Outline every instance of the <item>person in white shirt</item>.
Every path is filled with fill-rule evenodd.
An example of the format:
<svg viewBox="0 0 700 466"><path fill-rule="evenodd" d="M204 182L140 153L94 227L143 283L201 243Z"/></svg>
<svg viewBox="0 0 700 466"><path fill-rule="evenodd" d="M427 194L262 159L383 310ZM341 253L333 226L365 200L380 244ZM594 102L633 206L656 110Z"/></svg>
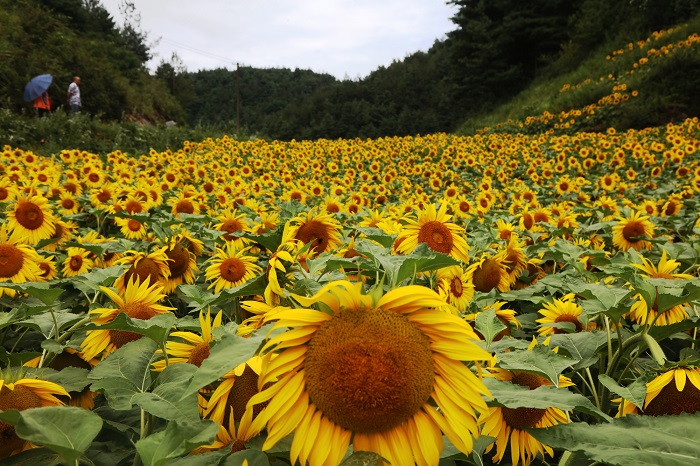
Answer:
<svg viewBox="0 0 700 466"><path fill-rule="evenodd" d="M81 108L81 97L79 85L81 80L80 76L75 76L73 82L69 85L67 95L67 100L73 114L80 112Z"/></svg>

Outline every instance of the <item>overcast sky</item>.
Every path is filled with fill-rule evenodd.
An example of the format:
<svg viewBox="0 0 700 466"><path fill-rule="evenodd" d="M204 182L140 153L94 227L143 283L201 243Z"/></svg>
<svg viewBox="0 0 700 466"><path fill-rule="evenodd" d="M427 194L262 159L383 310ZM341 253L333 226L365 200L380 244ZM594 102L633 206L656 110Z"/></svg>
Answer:
<svg viewBox="0 0 700 466"><path fill-rule="evenodd" d="M260 68L299 68L328 73L339 79L363 78L380 66L386 66L417 51L427 51L437 39L443 39L455 26L450 19L457 10L443 0L132 0L140 17L142 30L147 33L154 57L149 65L152 70L164 59L169 60L173 52L177 52L189 71L220 68L235 69L235 64ZM124 23L119 7L123 0L101 0L102 4L112 15L118 25Z"/></svg>

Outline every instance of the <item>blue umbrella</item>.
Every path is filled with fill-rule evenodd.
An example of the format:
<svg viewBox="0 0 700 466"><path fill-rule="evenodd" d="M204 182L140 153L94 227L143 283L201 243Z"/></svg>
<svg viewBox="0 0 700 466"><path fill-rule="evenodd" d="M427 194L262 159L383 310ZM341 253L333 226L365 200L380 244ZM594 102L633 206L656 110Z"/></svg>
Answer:
<svg viewBox="0 0 700 466"><path fill-rule="evenodd" d="M45 91L47 91L53 80L52 75L48 74L42 74L44 75L39 75L33 78L27 83L25 87L23 96L24 100L28 102L34 100L38 97L42 95Z"/></svg>

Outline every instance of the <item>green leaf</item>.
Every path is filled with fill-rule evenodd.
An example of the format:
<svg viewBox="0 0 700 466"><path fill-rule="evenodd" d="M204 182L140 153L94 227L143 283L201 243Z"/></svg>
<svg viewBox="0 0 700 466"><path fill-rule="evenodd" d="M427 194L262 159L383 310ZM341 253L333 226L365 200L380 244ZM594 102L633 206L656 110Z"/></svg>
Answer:
<svg viewBox="0 0 700 466"><path fill-rule="evenodd" d="M390 235L386 233L382 230L378 228L372 227L355 227L354 229L359 232L363 234L363 236L382 245L383 247L387 248L391 248L395 239L395 235Z"/></svg>
<svg viewBox="0 0 700 466"><path fill-rule="evenodd" d="M598 378L601 383L612 392L620 396L626 400L632 403L642 410L647 390L646 387L646 381L643 377L634 381L634 382L627 387L622 387L616 383L614 379L604 374L600 374Z"/></svg>
<svg viewBox="0 0 700 466"><path fill-rule="evenodd" d="M52 305L56 300L64 291L61 287L53 287L51 284L43 282L29 282L18 284L2 282L2 287L12 289L38 299L43 303L48 306Z"/></svg>
<svg viewBox="0 0 700 466"><path fill-rule="evenodd" d="M84 368L74 367L69 366L59 371L51 373L45 373L43 379L57 384L64 388L66 391L73 392L79 392L92 382L88 378L90 371Z"/></svg>
<svg viewBox="0 0 700 466"><path fill-rule="evenodd" d="M158 384L152 392L135 393L131 401L151 414L167 420L174 420L182 422L193 422L199 419L197 394L193 393L188 396L183 396L189 381L196 370L196 366L189 364L172 364L164 369L157 380Z"/></svg>
<svg viewBox="0 0 700 466"><path fill-rule="evenodd" d="M550 347L558 347L568 353L571 358L579 361L571 367L576 370L591 366L599 360L598 350L607 346L607 336L606 332L601 331L599 332L583 332L564 334L555 334L550 337ZM617 334L613 334L613 341L617 338Z"/></svg>
<svg viewBox="0 0 700 466"><path fill-rule="evenodd" d="M486 343L487 349L495 337L502 331L508 327L496 316L495 310L490 309L479 313L476 317L475 328L483 337Z"/></svg>
<svg viewBox="0 0 700 466"><path fill-rule="evenodd" d="M97 414L81 408L66 406L49 406L51 407L31 408L16 413L4 413L0 414L0 418L14 425L18 436L36 445L47 447L60 455L70 464L76 464L77 459L85 452L102 428L103 421Z"/></svg>
<svg viewBox="0 0 700 466"><path fill-rule="evenodd" d="M378 466L382 461L387 462L387 460L378 454L374 452L360 451L355 451L339 465L341 466Z"/></svg>
<svg viewBox="0 0 700 466"><path fill-rule="evenodd" d="M146 320L131 318L121 311L115 319L108 323L101 325L89 324L84 328L87 330L121 330L136 333L147 337L159 344L163 346L171 329L172 329L177 319L173 313L158 314Z"/></svg>
<svg viewBox="0 0 700 466"><path fill-rule="evenodd" d="M119 265L106 268L97 268L86 274L82 274L65 281L71 284L84 293L99 291L101 286L111 286L117 278L122 275L126 267L124 266Z"/></svg>
<svg viewBox="0 0 700 466"><path fill-rule="evenodd" d="M248 449L234 453L227 458L220 466L242 466L244 460L247 460L249 466L269 466L270 464L268 457L264 452L258 450Z"/></svg>
<svg viewBox="0 0 700 466"><path fill-rule="evenodd" d="M532 350L502 353L498 354L499 366L504 369L537 373L551 382L554 386L558 386L559 382L559 376L563 370L577 363L578 360L554 353L550 348L539 346L535 346Z"/></svg>
<svg viewBox="0 0 700 466"><path fill-rule="evenodd" d="M198 454L174 459L167 462L167 466L218 466L226 456L231 452L224 448L220 450L207 453L200 453Z"/></svg>
<svg viewBox="0 0 700 466"><path fill-rule="evenodd" d="M596 408L588 398L572 392L567 389L544 385L533 390L513 383L490 378L486 378L484 382L495 400L488 404L516 409L521 408L527 408L544 409L552 407L566 411L577 410L608 421L613 419Z"/></svg>
<svg viewBox="0 0 700 466"><path fill-rule="evenodd" d="M410 254L403 256L396 256L405 259L400 265L396 273L395 282L397 284L402 282L417 273L425 272L439 269L450 266L459 265L458 261L447 255L433 251L424 243L420 243Z"/></svg>
<svg viewBox="0 0 700 466"><path fill-rule="evenodd" d="M143 338L126 344L108 356L92 369L88 379L96 381L92 383L91 390L95 391L102 390L110 406L116 410L122 410L131 409L134 404L133 397L137 394L145 391L151 382L150 365L157 347L156 343L149 339Z"/></svg>
<svg viewBox="0 0 700 466"><path fill-rule="evenodd" d="M215 342L212 346L209 357L204 360L201 365L193 375L186 390L181 394L183 399L193 394L197 393L199 389L215 381L227 372L245 362L256 354L257 350L265 336L266 330L263 328L251 337L245 338L236 335L224 334L221 339Z"/></svg>
<svg viewBox="0 0 700 466"><path fill-rule="evenodd" d="M33 315L27 319L20 322L20 325L36 328L38 330L47 338L53 337L56 323L58 324L59 330L61 330L77 322L82 319L84 315L73 314L65 310L59 310L52 313L48 311Z"/></svg>
<svg viewBox="0 0 700 466"><path fill-rule="evenodd" d="M188 305L188 307L204 307L214 299L215 294L205 290L202 286L194 284L192 285L183 284L178 286L177 293Z"/></svg>
<svg viewBox="0 0 700 466"><path fill-rule="evenodd" d="M205 420L188 423L180 423L176 421L169 422L165 430L158 432L138 441L136 445L136 449L143 462L144 466L160 466L166 464L170 460L189 453L195 448L212 442L218 430L216 422Z"/></svg>
<svg viewBox="0 0 700 466"><path fill-rule="evenodd" d="M6 312L0 313L0 329L1 329L9 325L11 325L23 317L19 313L18 309L14 308Z"/></svg>
<svg viewBox="0 0 700 466"><path fill-rule="evenodd" d="M700 444L697 440L697 427L700 423L700 414L691 415L684 413L677 416L645 416L631 415L616 419L608 424L590 425L582 423L559 425L544 429L529 429L528 432L541 442L555 448L582 452L590 459L607 464L625 466L631 465L640 466L697 466L700 462Z"/></svg>
<svg viewBox="0 0 700 466"><path fill-rule="evenodd" d="M273 231L267 233L256 235L245 233L241 236L250 239L256 243L261 245L270 251L277 251L281 243L282 239L282 231Z"/></svg>

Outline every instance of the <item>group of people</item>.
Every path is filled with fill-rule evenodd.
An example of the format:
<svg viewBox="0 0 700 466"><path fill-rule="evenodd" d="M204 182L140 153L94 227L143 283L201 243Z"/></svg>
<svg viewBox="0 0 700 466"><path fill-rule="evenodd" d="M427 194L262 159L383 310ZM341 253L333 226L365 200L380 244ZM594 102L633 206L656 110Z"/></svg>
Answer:
<svg viewBox="0 0 700 466"><path fill-rule="evenodd" d="M80 88L81 77L75 76L73 80L70 84L67 91L67 103L71 109L71 113L75 114L80 112L82 106ZM51 102L48 91L44 91L41 95L34 100L34 108L36 108L39 116L41 117L51 111Z"/></svg>

